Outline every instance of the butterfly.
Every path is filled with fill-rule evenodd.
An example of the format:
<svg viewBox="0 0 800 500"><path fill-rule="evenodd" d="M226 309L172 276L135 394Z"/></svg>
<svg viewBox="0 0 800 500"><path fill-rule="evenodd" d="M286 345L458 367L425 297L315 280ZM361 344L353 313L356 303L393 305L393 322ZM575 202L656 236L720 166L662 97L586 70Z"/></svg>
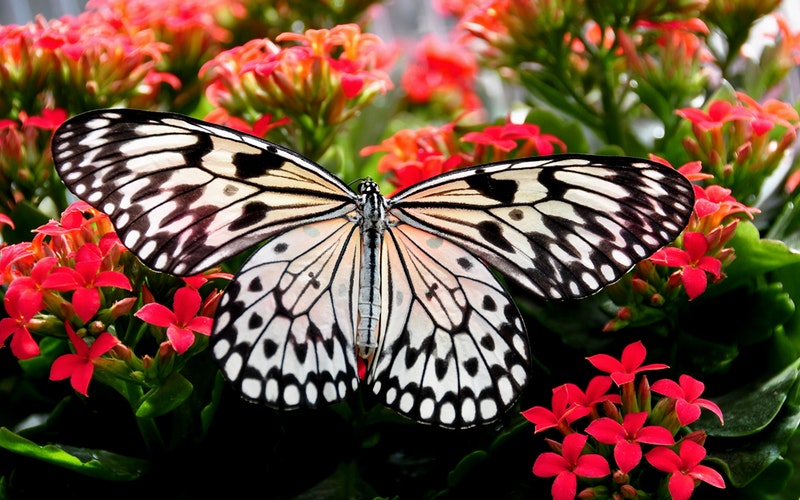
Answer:
<svg viewBox="0 0 800 500"><path fill-rule="evenodd" d="M687 224L694 200L692 185L674 169L643 159L572 154L519 159L450 171L384 197L375 181L362 180L356 192L329 171L297 153L248 134L176 114L126 109L88 111L67 121L53 134L52 153L59 176L76 196L109 215L124 245L151 269L179 276L197 274L259 244L227 287L217 310L211 339L212 353L226 377L245 399L283 409L319 407L341 401L359 388L363 380L381 403L416 421L462 429L498 419L513 405L527 381L531 354L526 329L516 305L490 266L536 298L564 299L588 296L620 278L637 263L676 238Z"/></svg>

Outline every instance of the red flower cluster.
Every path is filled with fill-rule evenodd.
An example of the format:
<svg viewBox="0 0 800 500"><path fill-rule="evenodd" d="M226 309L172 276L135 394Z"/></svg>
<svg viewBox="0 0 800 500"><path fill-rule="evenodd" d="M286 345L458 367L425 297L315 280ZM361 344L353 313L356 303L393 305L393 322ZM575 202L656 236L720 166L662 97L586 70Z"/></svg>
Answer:
<svg viewBox="0 0 800 500"><path fill-rule="evenodd" d="M129 276L138 276L130 270L139 266L121 244L107 216L80 202L75 202L63 213L60 221L52 221L38 228L32 241L7 246L0 249L0 269L3 283L7 288L3 301L8 317L0 320L0 348L7 342L13 355L23 360L39 356L41 352L36 338L52 337L64 339L64 331L75 353L60 356L52 365L51 380L70 378L74 388L85 396L95 366L108 358L112 360L103 366L125 378L150 366L158 366L159 357L171 357L170 350L183 355L195 341L194 332L209 336L214 310L222 294L217 290L211 291L204 300L198 291L211 277L230 278L228 274L214 273L187 278L187 286L178 290L174 296L174 312L154 302L149 291L143 289L146 305L133 316L163 329L156 334L156 339L164 342L155 361L146 362L149 356L139 359L133 352L137 342L122 343L108 330L120 317L129 313L139 300L137 296L142 283L132 284Z"/></svg>
<svg viewBox="0 0 800 500"><path fill-rule="evenodd" d="M478 66L475 56L463 44L450 42L428 35L416 47L413 55L401 78L401 85L411 103L431 105L436 111L437 116L451 116L466 112L480 111L484 106L475 90Z"/></svg>
<svg viewBox="0 0 800 500"><path fill-rule="evenodd" d="M377 95L384 92L393 85L386 72L393 55L375 34L363 33L357 24L346 24L329 29L307 30L304 34L284 33L275 38L277 42L297 42L282 48L268 39L257 39L222 53L204 65L200 73L207 83L206 97L219 109L206 118L219 122L228 122L228 116L236 116L250 123L279 110L299 132L290 136L300 141L314 141L293 145L308 156L317 157L328 146L341 125L353 117Z"/></svg>
<svg viewBox="0 0 800 500"><path fill-rule="evenodd" d="M497 126L488 126L481 130L466 133L459 137L456 133L456 124L452 122L440 127L423 127L415 130L405 129L398 132L378 145L364 147L360 155L365 156L381 152L388 153L380 159L377 170L381 173L389 173L389 180L400 190L436 175L461 167L512 158L519 158L535 154L546 155L552 154L557 146L564 152L567 146L554 135L542 134L538 126L526 123L521 124L507 123ZM474 144L470 151L466 144Z"/></svg>
<svg viewBox="0 0 800 500"><path fill-rule="evenodd" d="M637 390L635 377L642 372L669 368L663 364L643 364L647 352L641 342L635 342L624 349L619 360L603 353L586 358L594 367L607 374L593 377L585 393L572 383L553 388L552 410L538 405L521 413L535 425L536 433L555 427L564 437L562 444L550 439L546 440L554 452L547 452L538 456L533 466L533 474L542 477L556 477L551 490L554 499L575 499L579 480L583 478L600 478L612 475L610 463L616 464L616 470L607 485L588 487L579 493L581 498L591 498L601 490L616 492L624 498L640 489L636 482L643 470L642 458L654 468L667 474L664 480L673 498L689 498L700 480L721 489L725 487L722 476L713 469L699 464L706 455L704 447L705 435L702 431L686 433L676 441L683 427L697 421L701 408L710 410L722 420L722 412L716 404L700 397L704 388L702 383L687 375L681 375L678 383L664 378L649 386L646 377L642 377ZM588 416L590 421L582 431L575 426ZM607 392L613 382L621 391L621 395ZM652 392L665 396L652 406Z"/></svg>
<svg viewBox="0 0 800 500"><path fill-rule="evenodd" d="M761 104L742 92L736 92L736 103L725 100L715 100L709 103L707 110L692 108L679 109L675 113L691 122L693 137L684 138L684 148L695 160L700 160L721 186L731 189L735 197L748 203L755 201L764 181L778 166L785 153L795 141L800 123L798 113L790 104L770 98ZM795 182L790 181L791 188Z"/></svg>

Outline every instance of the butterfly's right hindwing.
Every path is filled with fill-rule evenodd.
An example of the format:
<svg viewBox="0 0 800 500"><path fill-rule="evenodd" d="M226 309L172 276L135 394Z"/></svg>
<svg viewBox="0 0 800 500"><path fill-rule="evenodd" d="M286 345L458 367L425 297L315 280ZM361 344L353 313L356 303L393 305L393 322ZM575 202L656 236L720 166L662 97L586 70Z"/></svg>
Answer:
<svg viewBox="0 0 800 500"><path fill-rule="evenodd" d="M323 168L296 154L260 139L225 128L178 115L123 109L92 111L66 122L53 138L53 153L58 172L69 189L79 197L110 216L124 244L151 268L179 275L190 275L207 269L242 251L294 226L341 216L354 208L355 195L347 186Z"/></svg>

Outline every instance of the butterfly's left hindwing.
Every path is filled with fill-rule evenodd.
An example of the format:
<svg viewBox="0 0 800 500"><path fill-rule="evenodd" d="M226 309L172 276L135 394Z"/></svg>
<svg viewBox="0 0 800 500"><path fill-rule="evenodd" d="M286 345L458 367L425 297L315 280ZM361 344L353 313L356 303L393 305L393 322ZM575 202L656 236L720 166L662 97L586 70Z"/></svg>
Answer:
<svg viewBox="0 0 800 500"><path fill-rule="evenodd" d="M278 408L319 407L342 400L358 387L354 339L357 268L360 258L360 241L357 227L349 219L341 218L304 225L274 238L252 255L228 287L218 308L212 341L212 349L226 376L246 398Z"/></svg>
<svg viewBox="0 0 800 500"><path fill-rule="evenodd" d="M151 268L179 275L190 275L207 269L242 251L294 226L340 216L354 209L355 195L348 187L329 172L299 155L252 136L183 116L126 109L91 111L66 122L54 135L52 149L57 170L67 187L80 198L109 215L125 245Z"/></svg>

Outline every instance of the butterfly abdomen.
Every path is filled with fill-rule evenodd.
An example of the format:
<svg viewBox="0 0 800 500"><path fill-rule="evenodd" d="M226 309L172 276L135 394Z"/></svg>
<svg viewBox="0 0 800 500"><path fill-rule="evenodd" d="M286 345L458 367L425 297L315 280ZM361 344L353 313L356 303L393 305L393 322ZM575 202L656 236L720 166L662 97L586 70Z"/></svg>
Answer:
<svg viewBox="0 0 800 500"><path fill-rule="evenodd" d="M380 265L381 245L386 225L386 204L377 184L369 179L359 185L359 221L362 238L361 268L359 278L358 309L358 323L356 331L356 347L358 355L363 358L369 357L374 351L378 344L376 334L381 311L381 301L380 288L381 284Z"/></svg>

